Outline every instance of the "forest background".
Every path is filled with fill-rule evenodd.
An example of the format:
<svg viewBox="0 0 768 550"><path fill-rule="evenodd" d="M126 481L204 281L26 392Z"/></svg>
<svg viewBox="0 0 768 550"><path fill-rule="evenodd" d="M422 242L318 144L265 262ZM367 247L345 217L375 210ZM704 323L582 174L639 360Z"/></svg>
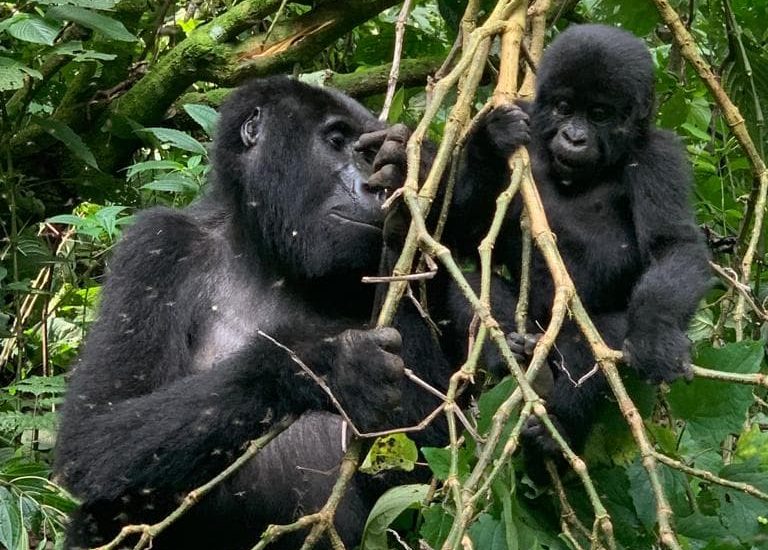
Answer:
<svg viewBox="0 0 768 550"><path fill-rule="evenodd" d="M765 113L768 102L768 2L744 0L555 0L524 5L508 1L414 0L404 7L394 0L326 0L291 2L271 0L34 0L0 3L0 489L0 545L12 550L63 547L62 528L75 501L49 478L57 409L66 391L66 373L95 316L109 252L137 209L158 205L185 206L204 190L217 107L232 87L252 77L286 72L310 83L340 88L378 113L386 104L387 120L415 127L454 156L472 116L491 100L506 62L495 34L518 21L526 45L515 67L530 78L539 52L537 35L548 41L570 23L593 22L621 26L646 40L656 65L659 126L675 130L686 145L695 172L695 212L713 252L713 285L690 327L697 376L694 382L656 389L637 381L610 352L597 353L599 366L611 375L614 399L608 399L582 459L568 457L575 470L555 479L551 488L537 490L526 477L515 451L521 418L540 404L511 376L485 391L457 425L447 448L418 451L404 435L393 438L395 450L362 463L432 470L433 484L402 486L384 496L370 516L362 548L584 549L589 548L739 550L768 549L768 371L764 355L768 330L765 211L768 176L765 166ZM495 337L479 300L480 338ZM457 371L456 384L466 379L474 365L471 360ZM419 253L430 253L429 240L421 238ZM473 87L471 66L482 68ZM146 544L154 531L140 527Z"/></svg>

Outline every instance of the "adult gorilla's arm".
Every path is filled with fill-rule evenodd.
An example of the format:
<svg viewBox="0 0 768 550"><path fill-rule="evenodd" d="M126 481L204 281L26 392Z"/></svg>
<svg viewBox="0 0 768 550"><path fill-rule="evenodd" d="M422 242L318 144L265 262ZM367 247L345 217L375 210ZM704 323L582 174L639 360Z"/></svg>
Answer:
<svg viewBox="0 0 768 550"><path fill-rule="evenodd" d="M57 453L57 468L75 494L87 501L112 500L126 494L143 492L173 495L192 488L211 478L238 455L243 444L267 431L272 423L287 414L330 407L329 401L317 384L302 373L288 353L261 337L203 372L194 372L188 342L196 323L205 320L203 309L210 312L200 274L216 273L207 265L219 261L212 239L186 213L157 209L143 214L121 243L111 264L114 272L104 288L100 318L92 328L86 350L78 362L63 413ZM271 329L271 336L293 349L310 364L318 375L328 375L328 383L364 430L400 396L389 378L398 378L403 366L399 358L383 349L399 347L399 336L377 331L346 331L337 336L338 326L284 326ZM363 397L362 387L377 387ZM361 359L371 365L361 369Z"/></svg>
<svg viewBox="0 0 768 550"><path fill-rule="evenodd" d="M684 334L688 324L708 286L709 273L708 254L702 235L695 223L690 201L692 179L684 151L677 137L666 131L652 130L648 143L625 168L624 180L630 190L635 229L642 260L646 268L633 291L628 310L628 332L625 347L630 363L653 382L670 381L682 375L690 377L689 341Z"/></svg>

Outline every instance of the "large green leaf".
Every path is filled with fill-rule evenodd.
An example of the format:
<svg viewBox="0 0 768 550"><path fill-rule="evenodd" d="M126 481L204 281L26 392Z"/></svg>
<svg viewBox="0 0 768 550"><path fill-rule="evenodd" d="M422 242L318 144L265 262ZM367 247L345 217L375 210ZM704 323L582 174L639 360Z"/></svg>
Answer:
<svg viewBox="0 0 768 550"><path fill-rule="evenodd" d="M91 167L98 169L98 164L92 152L80 137L67 125L55 119L49 118L33 117L34 122L40 126L48 133L55 138L60 141L78 157Z"/></svg>
<svg viewBox="0 0 768 550"><path fill-rule="evenodd" d="M207 151L203 145L195 139L187 134L178 130L159 127L154 127L150 128L146 128L140 131L150 133L162 142L170 144L175 147L184 150L199 154L206 155Z"/></svg>
<svg viewBox="0 0 768 550"><path fill-rule="evenodd" d="M440 548L450 532L454 518L440 505L432 505L422 513L424 521L420 529L420 534L432 548Z"/></svg>
<svg viewBox="0 0 768 550"><path fill-rule="evenodd" d="M212 138L218 117L218 112L210 106L202 104L185 104L183 107L187 114L201 126L208 136Z"/></svg>
<svg viewBox="0 0 768 550"><path fill-rule="evenodd" d="M479 518L472 526L469 531L470 536L474 544L475 548L486 550L507 550L507 548L504 525L487 513L482 513Z"/></svg>
<svg viewBox="0 0 768 550"><path fill-rule="evenodd" d="M49 22L37 16L29 15L25 14L25 16L16 21L8 27L7 32L13 37L26 42L49 45L53 45L55 39L60 29L60 26L55 26Z"/></svg>
<svg viewBox="0 0 768 550"><path fill-rule="evenodd" d="M370 513L366 523L362 539L361 550L388 550L386 531L392 522L404 511L410 508L419 506L425 499L430 485L421 484L398 486L390 489L379 498Z"/></svg>
<svg viewBox="0 0 768 550"><path fill-rule="evenodd" d="M98 10L110 10L121 0L36 0L36 4L49 5L70 5L83 7Z"/></svg>
<svg viewBox="0 0 768 550"><path fill-rule="evenodd" d="M9 550L27 550L26 544L26 532L23 524L21 511L19 507L18 500L7 488L0 486L0 545Z"/></svg>
<svg viewBox="0 0 768 550"><path fill-rule="evenodd" d="M55 49L53 53L61 55L69 55L73 57L73 61L78 62L91 61L93 60L108 61L112 60L116 58L116 54L109 54L95 51L84 48L81 41L71 41L58 45Z"/></svg>
<svg viewBox="0 0 768 550"><path fill-rule="evenodd" d="M18 89L23 87L25 75L42 80L42 74L38 71L30 68L12 58L4 57L0 57L0 92Z"/></svg>
<svg viewBox="0 0 768 550"><path fill-rule="evenodd" d="M70 5L65 5L61 6L56 6L48 10L46 16L53 19L63 21L71 21L93 30L97 31L114 40L132 42L138 40L135 36L129 32L121 22L93 11L76 6Z"/></svg>
<svg viewBox="0 0 768 550"><path fill-rule="evenodd" d="M689 384L677 383L672 386L668 398L674 417L685 421L691 439L701 449L718 449L722 440L730 433L738 433L742 430L748 408L753 404L752 389L748 386L722 382L706 379L697 379ZM764 354L764 343L757 341L745 341L729 344L721 348L701 347L695 359L696 364L716 370L735 373L754 373L759 370Z"/></svg>
<svg viewBox="0 0 768 550"><path fill-rule="evenodd" d="M137 163L130 166L127 171L126 178L129 179L140 173L150 170L181 170L184 168L183 164L170 160L151 160Z"/></svg>
<svg viewBox="0 0 768 550"><path fill-rule="evenodd" d="M425 447L422 451L435 477L443 481L447 479L450 471L451 453L448 449ZM457 464L459 479L464 480L470 475L470 466L469 461L472 457L472 453L462 446L458 453L458 464Z"/></svg>

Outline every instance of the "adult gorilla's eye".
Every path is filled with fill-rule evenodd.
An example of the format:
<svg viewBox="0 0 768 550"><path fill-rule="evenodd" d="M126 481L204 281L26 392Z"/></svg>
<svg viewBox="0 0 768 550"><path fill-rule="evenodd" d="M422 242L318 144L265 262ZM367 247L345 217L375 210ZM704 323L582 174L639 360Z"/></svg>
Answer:
<svg viewBox="0 0 768 550"><path fill-rule="evenodd" d="M555 113L561 115L566 116L572 114L572 108L570 104L566 101L562 100L557 103L555 107Z"/></svg>
<svg viewBox="0 0 768 550"><path fill-rule="evenodd" d="M327 137L328 142L332 145L335 149L340 150L345 146L346 140L345 136L341 132L335 131L328 134Z"/></svg>

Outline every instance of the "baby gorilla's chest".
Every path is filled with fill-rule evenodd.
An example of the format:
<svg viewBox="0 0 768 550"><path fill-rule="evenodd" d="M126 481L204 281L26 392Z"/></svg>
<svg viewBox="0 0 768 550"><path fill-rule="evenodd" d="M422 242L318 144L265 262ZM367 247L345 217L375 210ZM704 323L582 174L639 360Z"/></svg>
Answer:
<svg viewBox="0 0 768 550"><path fill-rule="evenodd" d="M557 244L577 288L591 302L605 302L606 295L621 302L628 298L640 268L640 259L629 197L612 182L597 186L584 193L570 195L556 192L547 193L542 197L549 222L556 237Z"/></svg>

